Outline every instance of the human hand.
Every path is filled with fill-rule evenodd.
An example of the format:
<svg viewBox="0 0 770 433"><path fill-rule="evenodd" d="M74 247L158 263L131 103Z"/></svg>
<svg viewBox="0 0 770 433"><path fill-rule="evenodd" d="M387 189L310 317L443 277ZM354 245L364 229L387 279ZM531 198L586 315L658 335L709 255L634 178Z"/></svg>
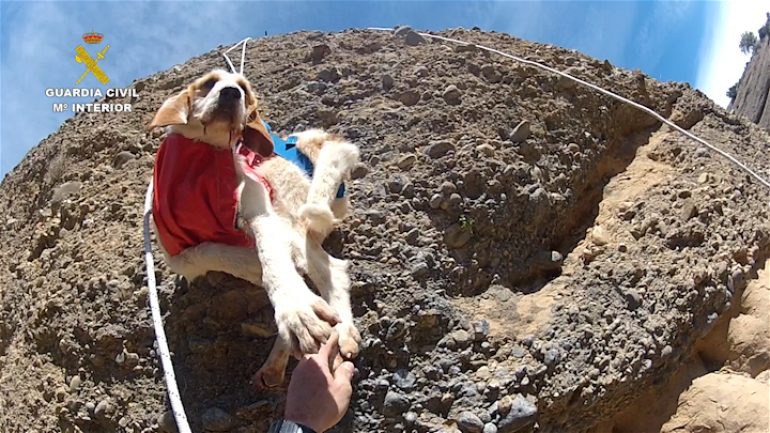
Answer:
<svg viewBox="0 0 770 433"><path fill-rule="evenodd" d="M326 343L322 346L317 354L305 356L294 370L292 374L288 390L284 419L309 427L318 433L328 430L339 422L347 410L352 392L351 382L354 372L354 365L348 361L342 362L336 369L334 365L339 353L339 335L335 329Z"/></svg>

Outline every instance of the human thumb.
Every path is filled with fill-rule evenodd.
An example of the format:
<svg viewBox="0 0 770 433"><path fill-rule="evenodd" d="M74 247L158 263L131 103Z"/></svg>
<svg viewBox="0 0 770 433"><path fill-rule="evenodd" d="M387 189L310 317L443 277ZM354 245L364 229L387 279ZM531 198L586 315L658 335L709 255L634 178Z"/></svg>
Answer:
<svg viewBox="0 0 770 433"><path fill-rule="evenodd" d="M352 362L348 361L344 361L335 371L334 376L334 380L337 382L350 382L354 374L355 368Z"/></svg>

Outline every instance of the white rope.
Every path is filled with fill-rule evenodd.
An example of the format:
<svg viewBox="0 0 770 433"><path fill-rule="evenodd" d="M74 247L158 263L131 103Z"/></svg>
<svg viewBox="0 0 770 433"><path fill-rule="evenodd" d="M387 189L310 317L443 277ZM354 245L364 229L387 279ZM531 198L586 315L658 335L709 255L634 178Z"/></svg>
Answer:
<svg viewBox="0 0 770 433"><path fill-rule="evenodd" d="M733 156L686 130L649 108L610 91L593 84L572 76L566 73L537 62L521 58L492 48L451 38L425 33L417 32L422 36L463 45L470 45L489 52L497 54L515 61L536 67L572 80L584 86L588 87L622 102L630 105L650 115L673 128L683 134L687 137L699 143L722 156L750 175L766 187L770 189L770 182ZM372 27L368 30L393 32L393 29Z"/></svg>
<svg viewBox="0 0 770 433"><path fill-rule="evenodd" d="M191 433L191 431L181 398L176 380L171 357L161 315L155 277L154 262L150 232L150 220L152 216L153 184L152 178L146 192L143 217L144 254L145 258L150 306L155 334L164 375L173 414L179 433ZM242 75L245 62L246 44L251 39L247 37L222 53L232 73L236 73L235 67L227 54L240 45L242 46L241 55L240 71Z"/></svg>
<svg viewBox="0 0 770 433"><path fill-rule="evenodd" d="M245 54L247 42L250 38L246 38L242 43L241 63L240 66L240 73L243 74L243 70L245 61Z"/></svg>
<svg viewBox="0 0 770 433"><path fill-rule="evenodd" d="M152 215L153 182L151 179L146 192L143 218L144 224L144 252L147 274L149 301L159 354L164 373L164 377L167 387L173 415L177 425L179 433L191 433L186 414L180 396L165 332L163 326L158 297L156 284L150 232L150 219ZM222 53L232 72L237 72L227 53L242 44L240 74L244 71L246 44L250 38L246 38Z"/></svg>
<svg viewBox="0 0 770 433"><path fill-rule="evenodd" d="M242 46L240 69L240 73L243 74L243 72L245 61L245 54L247 42L252 38L247 37L241 41L235 44L222 53L222 54L226 61L229 66L232 73L236 73L236 70L233 64L228 55L228 53L239 46Z"/></svg>
<svg viewBox="0 0 770 433"><path fill-rule="evenodd" d="M152 215L153 187L152 179L148 186L146 194L143 218L144 222L144 252L147 274L148 293L154 329L158 345L158 349L166 382L173 415L176 421L179 433L192 433L189 425L181 399L174 373L173 366L161 315L156 285L150 230L150 219Z"/></svg>
<svg viewBox="0 0 770 433"><path fill-rule="evenodd" d="M230 68L232 73L235 73L235 69L232 63L229 58L226 54L227 53L223 53L223 55Z"/></svg>

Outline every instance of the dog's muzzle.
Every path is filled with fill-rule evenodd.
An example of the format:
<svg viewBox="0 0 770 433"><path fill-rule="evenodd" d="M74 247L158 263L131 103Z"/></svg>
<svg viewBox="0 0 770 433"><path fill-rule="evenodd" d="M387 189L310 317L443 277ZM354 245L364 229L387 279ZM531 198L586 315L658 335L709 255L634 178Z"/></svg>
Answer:
<svg viewBox="0 0 770 433"><path fill-rule="evenodd" d="M232 87L226 87L220 90L216 104L211 117L215 119L225 120L232 123L239 123L240 121L239 117L242 113L242 102L241 93L239 89Z"/></svg>
<svg viewBox="0 0 770 433"><path fill-rule="evenodd" d="M219 99L220 103L233 103L241 99L241 93L239 89L232 87L226 87L221 89L219 95Z"/></svg>

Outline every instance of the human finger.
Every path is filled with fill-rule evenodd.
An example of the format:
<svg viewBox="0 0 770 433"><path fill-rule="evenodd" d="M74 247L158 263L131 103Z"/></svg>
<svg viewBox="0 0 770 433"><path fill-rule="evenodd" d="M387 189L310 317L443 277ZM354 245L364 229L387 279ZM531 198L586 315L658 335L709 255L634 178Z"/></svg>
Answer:
<svg viewBox="0 0 770 433"><path fill-rule="evenodd" d="M335 361L334 360L337 355L339 351L339 334L336 329L332 329L331 333L325 344L323 344L319 351L319 355L323 357L323 359L327 360L327 365L331 372Z"/></svg>
<svg viewBox="0 0 770 433"><path fill-rule="evenodd" d="M353 377L355 370L353 363L349 361L344 361L334 372L334 378L335 382L340 383L345 383L349 384Z"/></svg>

